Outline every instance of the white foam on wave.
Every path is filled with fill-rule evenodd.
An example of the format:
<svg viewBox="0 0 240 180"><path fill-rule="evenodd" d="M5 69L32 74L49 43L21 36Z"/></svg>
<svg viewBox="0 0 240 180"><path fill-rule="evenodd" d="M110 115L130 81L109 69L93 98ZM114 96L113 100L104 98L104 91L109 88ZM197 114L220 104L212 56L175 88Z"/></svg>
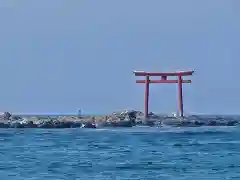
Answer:
<svg viewBox="0 0 240 180"><path fill-rule="evenodd" d="M231 140L227 141L225 140L220 139L216 140L200 140L196 142L200 145L215 144L240 144L240 141L235 140Z"/></svg>

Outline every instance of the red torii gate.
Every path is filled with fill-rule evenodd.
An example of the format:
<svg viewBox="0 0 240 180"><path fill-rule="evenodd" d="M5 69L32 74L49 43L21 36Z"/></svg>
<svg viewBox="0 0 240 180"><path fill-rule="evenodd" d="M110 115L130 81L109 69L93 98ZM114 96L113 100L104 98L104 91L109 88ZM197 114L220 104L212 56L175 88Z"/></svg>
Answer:
<svg viewBox="0 0 240 180"><path fill-rule="evenodd" d="M170 72L150 72L138 71L134 71L135 76L144 76L145 78L145 80L136 80L136 83L144 83L145 85L145 116L147 119L149 112L148 114L149 106L149 84L153 83L162 84L160 83L173 84L178 84L178 112L180 117L183 117L183 102L182 87L182 83L191 83L191 80L184 80L183 81L182 76L188 76L193 75L194 71L188 71ZM162 78L159 80L151 80L150 77L153 76L158 76ZM168 77L170 76L177 76L177 79L175 80L169 80Z"/></svg>

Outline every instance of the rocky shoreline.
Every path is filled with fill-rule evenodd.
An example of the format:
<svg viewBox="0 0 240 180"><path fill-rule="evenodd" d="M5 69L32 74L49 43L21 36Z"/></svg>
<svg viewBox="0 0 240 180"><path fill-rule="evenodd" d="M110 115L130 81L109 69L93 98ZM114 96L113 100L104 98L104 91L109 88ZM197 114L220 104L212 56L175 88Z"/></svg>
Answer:
<svg viewBox="0 0 240 180"><path fill-rule="evenodd" d="M17 116L13 115L8 112L3 113L1 117L0 124L0 128L91 128L114 127L131 127L140 125L143 126L153 126L160 127L164 126L181 127L187 127L210 126L236 126L240 124L240 119L232 119L228 118L227 120L223 118L219 117L204 119L198 116L191 116L185 117L181 119L173 116L162 116L151 113L148 119L145 119L142 112L138 111L122 111L124 112L115 113L105 116L64 116L50 117L52 116L44 117L30 116L26 117L22 116Z"/></svg>

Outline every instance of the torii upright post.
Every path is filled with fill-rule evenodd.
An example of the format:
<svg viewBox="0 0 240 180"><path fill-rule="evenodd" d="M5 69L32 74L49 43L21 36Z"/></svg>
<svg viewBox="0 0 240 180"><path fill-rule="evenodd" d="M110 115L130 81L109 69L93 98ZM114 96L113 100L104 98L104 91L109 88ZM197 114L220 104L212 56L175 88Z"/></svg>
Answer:
<svg viewBox="0 0 240 180"><path fill-rule="evenodd" d="M182 77L184 76L188 76L193 75L194 71L189 71L171 72L150 72L138 71L134 71L135 76L144 76L145 78L145 80L136 80L136 83L144 83L145 85L145 108L144 112L145 114L145 118L148 118L149 110L149 84L154 83L159 83L174 84L178 84L178 114L181 118L182 117L184 116L183 111L183 102L182 87L182 83L191 83L191 80L183 80ZM161 78L160 80L150 80L151 75L152 76L162 77ZM177 77L177 80L169 80L168 78L169 76L173 76Z"/></svg>

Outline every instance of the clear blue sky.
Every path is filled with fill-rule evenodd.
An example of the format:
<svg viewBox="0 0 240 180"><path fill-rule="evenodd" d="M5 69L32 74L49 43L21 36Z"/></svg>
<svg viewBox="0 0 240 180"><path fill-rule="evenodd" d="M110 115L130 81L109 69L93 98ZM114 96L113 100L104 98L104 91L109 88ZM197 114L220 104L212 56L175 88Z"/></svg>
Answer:
<svg viewBox="0 0 240 180"><path fill-rule="evenodd" d="M0 0L0 20L1 24L0 33L0 78L1 82L0 105L0 111L7 111L25 113L75 113L79 107L86 113L105 113L126 108L143 110L144 86L135 83L136 78L132 74L132 70L161 71L170 71L196 69L196 74L192 78L193 84L184 86L184 93L185 111L201 113L219 113L223 114L240 113L240 53L239 49L240 35L240 0L203 0L199 1L187 0L180 1L176 0L120 0L41 0L37 1L29 0ZM150 107L152 111L163 112L171 112L176 111L176 85L153 85L151 89Z"/></svg>

